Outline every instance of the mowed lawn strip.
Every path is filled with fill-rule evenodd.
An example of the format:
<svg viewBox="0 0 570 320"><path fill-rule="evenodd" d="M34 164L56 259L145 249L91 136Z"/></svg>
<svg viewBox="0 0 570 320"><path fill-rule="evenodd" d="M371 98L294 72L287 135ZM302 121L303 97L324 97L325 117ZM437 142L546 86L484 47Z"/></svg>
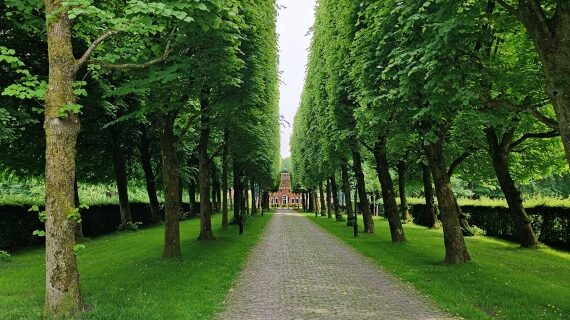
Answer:
<svg viewBox="0 0 570 320"><path fill-rule="evenodd" d="M218 310L223 309L223 299L270 218L269 215L248 217L244 234L240 237L236 226L232 226L226 231L215 229L216 240L211 242L200 242L196 240L199 233L199 219L180 222L181 244L183 259L179 261L165 261L161 259L164 227L147 228L134 233L117 233L85 242L86 248L78 254L78 263L80 271L82 292L89 308L83 318L88 319L211 319ZM41 314L44 291L44 253L43 248L13 255L12 262L0 264L0 319L38 319ZM214 226L221 226L221 215L213 215Z"/></svg>
<svg viewBox="0 0 570 320"><path fill-rule="evenodd" d="M521 249L517 244L489 237L472 237L465 239L473 261L466 264L457 266L445 266L441 264L444 256L443 236L441 230L429 230L422 226L408 224L404 226L408 242L401 244L391 244L387 219L375 218L376 234L359 234L358 238L353 237L352 228L343 223L322 217L306 216L313 221L376 263L384 270L413 285L418 291L427 296L442 309L467 319L570 319L570 253L557 251L549 248L534 249ZM363 225L360 217L359 226L361 231ZM381 301L372 301L369 303L381 303Z"/></svg>

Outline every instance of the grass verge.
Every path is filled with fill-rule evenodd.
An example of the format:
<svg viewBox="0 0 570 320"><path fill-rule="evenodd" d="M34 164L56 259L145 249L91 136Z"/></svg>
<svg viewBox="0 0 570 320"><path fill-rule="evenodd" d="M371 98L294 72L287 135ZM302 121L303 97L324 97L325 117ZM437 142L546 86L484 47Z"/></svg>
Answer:
<svg viewBox="0 0 570 320"><path fill-rule="evenodd" d="M421 293L427 296L442 309L467 319L570 319L570 253L557 251L549 248L534 249L521 249L517 244L489 237L480 237L466 238L467 245L473 261L466 264L455 266L445 266L441 264L444 256L443 237L441 230L429 230L424 227L410 224L404 226L408 242L401 244L391 244L387 220L380 218L374 219L376 230L376 234L360 234L358 238L353 237L352 228L346 227L346 223L338 223L326 218L307 215L310 219L364 255L370 258L384 270L411 284ZM362 219L358 224L362 230Z"/></svg>
<svg viewBox="0 0 570 320"><path fill-rule="evenodd" d="M256 243L271 215L257 216L247 219L244 235L238 236L237 226L231 226L227 231L215 230L216 241L208 242L196 241L199 231L199 219L181 222L180 232L183 259L179 261L160 260L164 234L163 227L147 228L134 233L118 233L85 242L86 248L78 254L82 291L90 310L84 314L84 319L209 319L222 308L224 297L245 261L251 249ZM14 255L10 262L0 264L0 319L39 319L41 314L44 292L44 251L39 249ZM221 215L215 215L212 222L216 226L221 226Z"/></svg>

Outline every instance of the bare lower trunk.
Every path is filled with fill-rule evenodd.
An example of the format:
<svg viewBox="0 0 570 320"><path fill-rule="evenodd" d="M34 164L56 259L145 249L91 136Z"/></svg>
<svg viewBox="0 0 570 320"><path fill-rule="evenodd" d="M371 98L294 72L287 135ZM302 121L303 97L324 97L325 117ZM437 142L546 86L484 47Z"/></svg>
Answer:
<svg viewBox="0 0 570 320"><path fill-rule="evenodd" d="M512 216L517 222L520 244L524 247L534 247L538 246L538 241L533 229L528 215L523 205L521 195L517 188L509 170L508 156L510 144L512 139L512 133L506 132L501 142L499 142L495 129L486 129L486 135L493 166L498 180L507 202Z"/></svg>
<svg viewBox="0 0 570 320"><path fill-rule="evenodd" d="M148 138L147 130L145 126L141 126L141 142L139 146L139 150L141 155L141 165L143 169L145 178L147 194L148 194L151 211L151 222L154 224L159 224L161 221L160 206L158 200L155 183L151 160L150 146L150 142Z"/></svg>
<svg viewBox="0 0 570 320"><path fill-rule="evenodd" d="M201 124L199 142L199 170L198 177L199 175L200 203L200 233L198 239L201 240L210 240L214 239L211 223L211 206L210 201L208 176L210 171L209 166L210 162L208 152L210 129L209 117L207 113L208 102L204 99L201 99Z"/></svg>
<svg viewBox="0 0 570 320"><path fill-rule="evenodd" d="M326 216L327 214L327 207L325 201L325 197L322 184L321 182L319 185L319 190L320 206L320 210L321 216ZM329 218L331 217L330 214L330 210L328 210L329 212ZM327 193L328 195L328 192Z"/></svg>
<svg viewBox="0 0 570 320"><path fill-rule="evenodd" d="M72 24L64 13L56 14L55 11L61 9L61 1L44 0L46 16L54 15L48 20L47 33L49 69L49 80L45 100L45 118L44 125L46 141L45 203L47 220L45 224L46 240L45 260L46 264L46 288L43 315L48 318L71 318L83 310L83 302L80 291L79 277L76 258L74 252L76 222L66 216L75 208L74 195L76 143L80 128L78 114L69 114L65 117L59 117L60 109L66 105L76 103L73 91L73 82L75 78L75 62L71 40Z"/></svg>
<svg viewBox="0 0 570 320"><path fill-rule="evenodd" d="M251 179L251 208L252 206L251 210L252 214L253 215L257 214L257 206L255 194L255 184L254 179Z"/></svg>
<svg viewBox="0 0 570 320"><path fill-rule="evenodd" d="M331 198L331 188L330 181L331 180L327 179L326 184L326 201L327 215L329 219L332 219Z"/></svg>
<svg viewBox="0 0 570 320"><path fill-rule="evenodd" d="M179 167L177 153L177 140L174 131L174 125L177 114L176 112L170 112L161 118L161 134L160 139L162 156L163 178L165 209L165 239L163 253L163 258L168 259L178 258L181 256L180 245L179 216L181 206L179 192Z"/></svg>
<svg viewBox="0 0 570 320"><path fill-rule="evenodd" d="M228 164L229 142L229 131L226 129L224 132L224 142L222 154L222 230L226 230L228 227L228 168Z"/></svg>
<svg viewBox="0 0 570 320"><path fill-rule="evenodd" d="M307 210L307 206L305 192L302 192L301 194L302 208L305 213Z"/></svg>
<svg viewBox="0 0 570 320"><path fill-rule="evenodd" d="M459 213L455 202L455 198L452 191L450 179L447 173L447 165L444 158L442 142L438 142L430 144L425 147L430 166L433 176L436 188L436 193L442 218L444 235L445 250L446 252L444 262L447 264L454 264L466 262L471 259L466 247L459 221Z"/></svg>
<svg viewBox="0 0 570 320"><path fill-rule="evenodd" d="M354 223L354 214L352 210L352 202L350 196L350 185L348 173L348 166L346 162L343 162L341 166L342 186L344 195L345 205L347 213L347 225L351 227Z"/></svg>
<svg viewBox="0 0 570 320"><path fill-rule="evenodd" d="M434 197L434 193L432 184L431 173L428 166L424 164L421 165L422 169L425 201L427 214L430 219L429 224L429 228L438 229L442 226L438 218L435 205Z"/></svg>
<svg viewBox="0 0 570 320"><path fill-rule="evenodd" d="M401 160L398 164L398 178L399 186L400 206L401 218L404 223L412 222L412 218L409 209L407 201L406 188L406 177L407 165Z"/></svg>
<svg viewBox="0 0 570 320"><path fill-rule="evenodd" d="M356 183L360 202L360 209L362 212L364 224L364 233L374 233L375 231L374 224L366 191L365 181L364 174L362 168L362 161L360 153L357 146L353 146L352 149L353 162L353 166L357 184Z"/></svg>
<svg viewBox="0 0 570 320"><path fill-rule="evenodd" d="M335 215L336 221L340 221L342 218L340 211L340 205L338 196L338 192L336 180L335 176L333 174L330 179L331 188L332 196L332 200L334 208Z"/></svg>
<svg viewBox="0 0 570 320"><path fill-rule="evenodd" d="M381 138L375 145L374 151L374 155L376 163L376 169L379 181L382 191L383 203L385 214L389 222L392 242L398 242L405 241L405 237L404 232L400 218L398 214L397 205L392 180L389 170L389 166L386 153L385 139Z"/></svg>
<svg viewBox="0 0 570 320"><path fill-rule="evenodd" d="M234 158L233 167L233 190L234 194L233 198L234 202L233 223L238 224L241 212L241 196L242 192L241 187L241 174L236 162Z"/></svg>
<svg viewBox="0 0 570 320"><path fill-rule="evenodd" d="M121 222L120 229L125 229L128 223L132 223L132 219L128 195L128 184L126 162L120 146L119 135L116 128L110 127L109 129L111 140L112 152L113 166L119 200Z"/></svg>
<svg viewBox="0 0 570 320"><path fill-rule="evenodd" d="M193 176L190 181L188 186L189 206L189 212L191 216L193 216L198 213L197 212L196 191L196 183L193 179Z"/></svg>
<svg viewBox="0 0 570 320"><path fill-rule="evenodd" d="M80 204L79 191L78 186L77 179L75 179L74 184L74 204L76 208L80 208ZM82 223L78 222L80 223L76 223L75 232L75 240L78 241L82 240L84 237L83 232Z"/></svg>
<svg viewBox="0 0 570 320"><path fill-rule="evenodd" d="M309 189L308 193L309 205L308 211L317 213L316 210L315 201L313 191L312 189Z"/></svg>

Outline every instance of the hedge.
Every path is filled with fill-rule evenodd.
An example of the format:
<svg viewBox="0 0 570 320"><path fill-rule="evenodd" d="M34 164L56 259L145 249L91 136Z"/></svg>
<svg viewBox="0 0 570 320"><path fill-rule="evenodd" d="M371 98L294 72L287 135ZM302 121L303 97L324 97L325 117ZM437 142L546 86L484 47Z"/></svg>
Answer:
<svg viewBox="0 0 570 320"><path fill-rule="evenodd" d="M43 244L44 238L32 235L34 230L44 230L44 225L39 221L37 212L27 212L32 205L2 205L0 208L0 250L4 250L13 251ZM120 224L120 210L118 205L110 204L104 204L100 205L93 205L86 209L82 209L83 231L85 237L94 237L115 232ZM151 214L150 205L145 203L130 203L133 222L142 222L142 228L151 224ZM189 212L189 204L183 204L183 212ZM197 210L194 211L199 213L199 203L197 203Z"/></svg>
<svg viewBox="0 0 570 320"><path fill-rule="evenodd" d="M550 246L570 250L570 208L564 207L537 206L525 209L531 220L533 228L541 242ZM515 223L516 219L512 217L508 208L497 206L479 206L467 205L461 207L462 211L468 216L469 223L485 230L488 235L515 241L519 240ZM424 204L414 204L410 206L410 210L416 224L428 226L430 221Z"/></svg>

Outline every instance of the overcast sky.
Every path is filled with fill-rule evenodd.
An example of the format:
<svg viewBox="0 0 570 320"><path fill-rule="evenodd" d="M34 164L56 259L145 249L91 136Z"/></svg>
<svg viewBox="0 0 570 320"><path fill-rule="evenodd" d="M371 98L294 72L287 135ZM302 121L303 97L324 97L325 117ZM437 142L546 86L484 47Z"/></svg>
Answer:
<svg viewBox="0 0 570 320"><path fill-rule="evenodd" d="M308 55L308 50L311 39L307 34L314 21L314 14L315 0L278 0L278 4L285 7L278 12L277 29L279 36L280 62L281 79L280 92L280 112L292 126L294 117L300 101L300 97L302 92ZM286 127L281 129L281 154L284 158L290 156L290 148L289 144L292 131L292 127Z"/></svg>

